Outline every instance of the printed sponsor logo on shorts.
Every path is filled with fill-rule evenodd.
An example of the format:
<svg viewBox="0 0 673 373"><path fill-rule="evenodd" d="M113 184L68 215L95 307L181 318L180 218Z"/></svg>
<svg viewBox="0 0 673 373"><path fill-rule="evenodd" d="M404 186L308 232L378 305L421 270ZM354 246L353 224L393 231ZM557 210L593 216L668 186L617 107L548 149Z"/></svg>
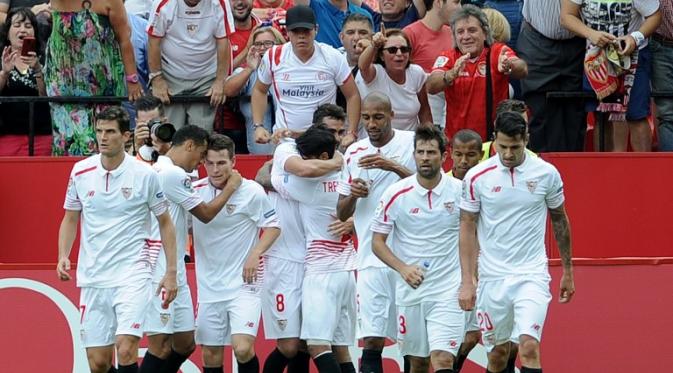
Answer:
<svg viewBox="0 0 673 373"><path fill-rule="evenodd" d="M285 319L281 319L277 320L277 322L278 325L281 330L285 330L285 329L287 325L287 320Z"/></svg>
<svg viewBox="0 0 673 373"><path fill-rule="evenodd" d="M539 332L539 331L541 328L542 327L538 324L536 323L532 325L531 328L536 331Z"/></svg>
<svg viewBox="0 0 673 373"><path fill-rule="evenodd" d="M159 192L156 194L156 198L161 199L165 198L164 197L164 196L163 192Z"/></svg>
<svg viewBox="0 0 673 373"><path fill-rule="evenodd" d="M168 322L170 319L170 313L160 313L160 320L162 324L162 325L166 326Z"/></svg>
<svg viewBox="0 0 673 373"><path fill-rule="evenodd" d="M253 328L255 325L255 323L251 321L249 321L244 325L249 328Z"/></svg>
<svg viewBox="0 0 673 373"><path fill-rule="evenodd" d="M139 329L141 328L141 324L139 323L134 323L131 325L131 329Z"/></svg>

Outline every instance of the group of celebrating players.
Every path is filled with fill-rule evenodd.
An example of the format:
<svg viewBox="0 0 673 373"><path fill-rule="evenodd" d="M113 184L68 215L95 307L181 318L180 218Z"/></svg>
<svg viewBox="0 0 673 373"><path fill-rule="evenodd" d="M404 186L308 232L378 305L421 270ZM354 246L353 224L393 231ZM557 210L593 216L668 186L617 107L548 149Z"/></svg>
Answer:
<svg viewBox="0 0 673 373"><path fill-rule="evenodd" d="M551 294L544 241L546 220L549 213L563 264L559 301L568 302L574 293L569 222L564 209L563 183L557 169L525 149L528 137L525 113L500 109L495 122L495 142L482 146L480 135L470 130L459 131L448 145L440 129L423 125L414 132L392 129L393 112L387 95L373 91L362 100L361 121L368 136L350 145L343 153L338 150L346 116L340 107L325 103L314 112L313 125L295 139L285 139L276 147L273 158L260 169L255 181L244 179L235 170L234 145L230 138L187 125L176 131L171 148L150 167L123 151L130 136L128 115L119 107L109 107L98 116L95 129L100 153L76 163L70 175L59 236L58 276L70 280L70 252L80 224L80 245L76 286L80 287L81 335L92 372L176 372L199 344L202 348L203 373L223 372L223 346L231 345L241 373L261 371L254 347L261 315L266 338L277 340L276 349L264 360L263 373L307 372L311 358L321 373L356 372L348 348L359 338L363 344L359 372L383 373L382 352L388 340L397 342L408 372L459 372L470 350L481 340L488 353L487 372L512 372L518 354L522 373L541 372L539 344ZM197 308L194 312L183 259L191 225L196 260ZM150 344L139 368L137 361L139 340L146 333ZM205 160L206 178L193 182L189 175ZM441 169L450 152L454 168L447 174ZM492 146L497 155L481 161ZM116 367L112 364L116 346Z"/></svg>

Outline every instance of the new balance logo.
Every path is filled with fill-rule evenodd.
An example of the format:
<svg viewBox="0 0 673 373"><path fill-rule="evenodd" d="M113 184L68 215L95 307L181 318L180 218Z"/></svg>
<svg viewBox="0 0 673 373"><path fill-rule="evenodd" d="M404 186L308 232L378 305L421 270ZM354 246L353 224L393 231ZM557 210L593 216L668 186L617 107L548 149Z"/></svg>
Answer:
<svg viewBox="0 0 673 373"><path fill-rule="evenodd" d="M249 321L244 325L249 328L253 328L255 324L254 323L254 322Z"/></svg>
<svg viewBox="0 0 673 373"><path fill-rule="evenodd" d="M501 191L501 186L494 186L491 191L493 193L497 193Z"/></svg>
<svg viewBox="0 0 673 373"><path fill-rule="evenodd" d="M131 326L132 329L139 329L141 328L141 324L139 323L133 323Z"/></svg>
<svg viewBox="0 0 673 373"><path fill-rule="evenodd" d="M412 209L408 212L411 214L418 214L420 209L418 208L410 208Z"/></svg>
<svg viewBox="0 0 673 373"><path fill-rule="evenodd" d="M92 190L87 193L87 198L88 196L90 198L94 196L95 192L96 191Z"/></svg>

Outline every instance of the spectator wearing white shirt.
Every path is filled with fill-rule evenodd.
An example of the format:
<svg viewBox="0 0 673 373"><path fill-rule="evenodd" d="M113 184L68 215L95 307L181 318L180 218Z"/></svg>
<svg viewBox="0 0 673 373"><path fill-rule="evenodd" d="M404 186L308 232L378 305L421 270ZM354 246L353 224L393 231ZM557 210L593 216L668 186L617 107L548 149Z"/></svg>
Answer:
<svg viewBox="0 0 673 373"><path fill-rule="evenodd" d="M230 46L228 37L234 30L234 24L228 1L210 0L188 0L166 1L155 0L148 27L149 41L149 84L153 94L166 104L166 113L170 121L177 129L186 124L196 125L212 132L216 106L224 102L224 83L231 65ZM204 103L184 104L170 104L170 95L201 95L210 96L210 106Z"/></svg>
<svg viewBox="0 0 673 373"><path fill-rule="evenodd" d="M433 121L425 84L427 78L426 74L420 66L410 63L411 43L404 32L398 29L386 31L384 27L382 32L378 32L373 36L372 43L361 53L358 64L360 69L359 75L363 79L365 88L361 94L365 95L373 91L386 92L392 104L392 109L395 114L392 122L393 128L403 130L414 130L421 125L432 125Z"/></svg>

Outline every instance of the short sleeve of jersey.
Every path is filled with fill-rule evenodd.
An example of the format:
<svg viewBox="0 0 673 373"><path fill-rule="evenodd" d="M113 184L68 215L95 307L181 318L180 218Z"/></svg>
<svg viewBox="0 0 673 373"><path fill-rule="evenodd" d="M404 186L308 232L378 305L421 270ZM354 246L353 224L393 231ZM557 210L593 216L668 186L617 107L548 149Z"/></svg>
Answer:
<svg viewBox="0 0 673 373"><path fill-rule="evenodd" d="M148 201L147 201L150 208L156 216L162 215L163 213L167 211L167 201L165 196L161 188L158 176L155 172L149 172L147 178L146 185L145 185Z"/></svg>
<svg viewBox="0 0 673 373"><path fill-rule="evenodd" d="M214 37L219 39L229 37L235 30L233 15L230 8L230 1L214 0L213 5L214 9L216 9L215 13L218 20L223 20L219 22L215 31Z"/></svg>
<svg viewBox="0 0 673 373"><path fill-rule="evenodd" d="M148 22L147 31L150 37L164 37L171 22L171 16L174 12L175 2L167 2L164 0L153 0L152 8Z"/></svg>
<svg viewBox="0 0 673 373"><path fill-rule="evenodd" d="M492 71L498 72L497 68L498 66L499 57L500 53L504 50L505 55L510 58L514 58L518 56L516 54L508 45L501 43L495 43L491 52L490 60L491 60Z"/></svg>
<svg viewBox="0 0 673 373"><path fill-rule="evenodd" d="M648 17L655 13L660 7L660 2L659 0L635 0L633 2L634 6L638 12L644 17ZM662 2L666 2L665 1L661 1ZM663 17L663 12L662 15Z"/></svg>
<svg viewBox="0 0 673 373"><path fill-rule="evenodd" d="M444 51L438 56L433 65L432 71L440 71L444 72L452 68L455 62L452 55L451 51Z"/></svg>
<svg viewBox="0 0 673 373"><path fill-rule="evenodd" d="M342 86L351 76L351 69L348 65L345 55L341 54L335 49L331 47L323 47L330 50L328 58L332 61L334 65L335 81L338 86Z"/></svg>
<svg viewBox="0 0 673 373"><path fill-rule="evenodd" d="M291 157L295 156L299 157L298 152L293 148L292 143L284 143L277 147L276 153L274 153L274 157L279 156L277 164L281 167L282 171L280 172L285 172L285 164Z"/></svg>
<svg viewBox="0 0 673 373"><path fill-rule="evenodd" d="M251 203L249 207L251 210L250 216L259 228L265 228L280 227L278 217L267 196L261 186L254 184L253 195Z"/></svg>
<svg viewBox="0 0 673 373"><path fill-rule="evenodd" d="M63 207L65 210L82 211L82 205L78 195L75 183L75 172L74 167L71 172L66 191L65 199Z"/></svg>
<svg viewBox="0 0 673 373"><path fill-rule="evenodd" d="M389 234L393 229L396 212L395 204L393 198L392 188L389 187L384 193L375 211L372 223L371 224L371 231L384 234Z"/></svg>
<svg viewBox="0 0 673 373"><path fill-rule="evenodd" d="M565 199L564 194L564 188L562 180L558 170L553 168L550 185L549 189L545 198L547 207L552 209L557 208L562 205Z"/></svg>
<svg viewBox="0 0 673 373"><path fill-rule="evenodd" d="M257 80L266 85L270 85L272 83L271 66L270 55L271 57L271 51L276 48L272 47L264 53L260 61L257 71ZM279 47L276 53L280 51Z"/></svg>
<svg viewBox="0 0 673 373"><path fill-rule="evenodd" d="M460 207L461 209L469 212L476 213L480 211L480 200L479 193L476 182L473 180L474 174L469 175L469 171L467 176L463 179L462 184L462 189L460 203Z"/></svg>
<svg viewBox="0 0 673 373"><path fill-rule="evenodd" d="M189 211L203 202L203 200L199 194L193 189L191 178L184 172L180 172L173 170L166 170L158 177L163 178L163 188L167 199L179 205L188 211Z"/></svg>

